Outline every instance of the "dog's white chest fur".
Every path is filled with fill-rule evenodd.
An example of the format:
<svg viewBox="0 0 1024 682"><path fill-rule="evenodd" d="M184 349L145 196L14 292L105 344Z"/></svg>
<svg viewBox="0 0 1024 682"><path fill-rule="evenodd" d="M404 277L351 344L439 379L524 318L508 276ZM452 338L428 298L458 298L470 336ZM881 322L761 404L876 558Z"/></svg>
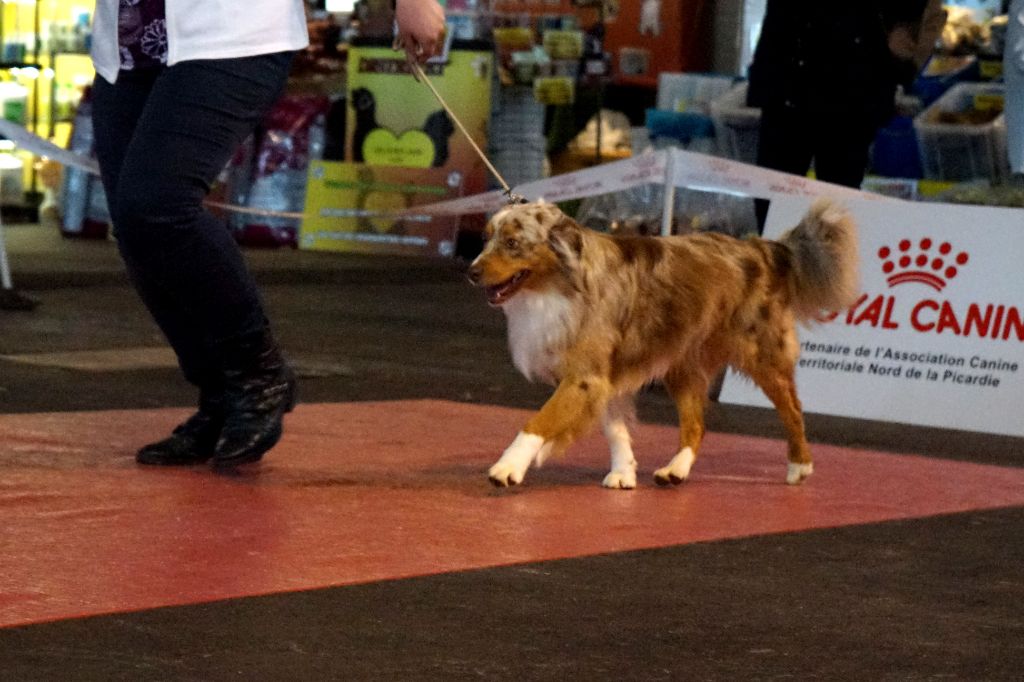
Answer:
<svg viewBox="0 0 1024 682"><path fill-rule="evenodd" d="M527 379L551 382L557 379L559 366L568 341L572 336L578 323L577 313L570 300L558 293L538 293L524 291L503 306L508 322L509 345L515 366Z"/></svg>

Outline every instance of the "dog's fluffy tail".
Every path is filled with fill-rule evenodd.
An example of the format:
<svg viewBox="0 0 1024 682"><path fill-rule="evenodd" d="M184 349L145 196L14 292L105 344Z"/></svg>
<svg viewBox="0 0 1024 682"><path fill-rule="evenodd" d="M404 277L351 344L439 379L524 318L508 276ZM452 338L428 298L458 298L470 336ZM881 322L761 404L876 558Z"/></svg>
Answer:
<svg viewBox="0 0 1024 682"><path fill-rule="evenodd" d="M787 248L791 256L788 278L792 287L794 310L800 319L813 319L825 312L837 312L853 304L859 292L859 263L857 229L853 218L846 209L826 199L816 201L800 223L779 238L779 242Z"/></svg>

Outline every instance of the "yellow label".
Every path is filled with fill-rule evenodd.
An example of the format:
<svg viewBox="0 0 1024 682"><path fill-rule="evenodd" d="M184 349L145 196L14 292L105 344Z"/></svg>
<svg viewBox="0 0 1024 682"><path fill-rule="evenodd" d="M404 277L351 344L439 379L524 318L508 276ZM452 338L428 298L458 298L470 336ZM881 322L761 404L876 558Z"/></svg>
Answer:
<svg viewBox="0 0 1024 682"><path fill-rule="evenodd" d="M1003 76L1003 60L980 60L979 63L981 77L987 80L994 80Z"/></svg>
<svg viewBox="0 0 1024 682"><path fill-rule="evenodd" d="M496 46L503 49L512 50L529 50L535 43L534 35L532 29L526 28L515 27L513 28L494 28L493 35Z"/></svg>
<svg viewBox="0 0 1024 682"><path fill-rule="evenodd" d="M979 111L1004 111L1005 99L1003 95L999 94L979 94L974 97L974 108Z"/></svg>
<svg viewBox="0 0 1024 682"><path fill-rule="evenodd" d="M430 168L433 164L435 153L435 147L430 137L422 131L416 130L407 131L399 136L384 128L377 128L369 133L364 142L362 152L367 165L378 166L396 166L414 168Z"/></svg>
<svg viewBox="0 0 1024 682"><path fill-rule="evenodd" d="M583 35L582 31L562 30L549 30L543 33L543 45L545 50L552 59L579 59L583 53Z"/></svg>
<svg viewBox="0 0 1024 682"><path fill-rule="evenodd" d="M947 181L942 181L922 179L918 184L918 192L920 197L927 198L935 197L945 192L954 187L956 183Z"/></svg>
<svg viewBox="0 0 1024 682"><path fill-rule="evenodd" d="M575 90L573 80L567 77L548 77L546 78L537 78L534 82L534 95L537 101L547 105L566 105L574 102Z"/></svg>

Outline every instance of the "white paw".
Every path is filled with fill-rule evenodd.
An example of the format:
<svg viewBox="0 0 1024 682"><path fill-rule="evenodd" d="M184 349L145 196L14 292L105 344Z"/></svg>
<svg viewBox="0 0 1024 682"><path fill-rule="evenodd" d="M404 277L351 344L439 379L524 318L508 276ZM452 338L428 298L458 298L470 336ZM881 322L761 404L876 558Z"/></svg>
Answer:
<svg viewBox="0 0 1024 682"><path fill-rule="evenodd" d="M507 487L520 484L523 480L526 472L537 455L545 446L544 439L534 434L520 432L498 460L490 469L488 475L493 485L500 487Z"/></svg>
<svg viewBox="0 0 1024 682"><path fill-rule="evenodd" d="M687 480L693 463L695 459L695 455L692 449L688 447L679 452L666 467L659 469L654 473L655 481L658 485L666 486L670 484L674 485L678 485Z"/></svg>
<svg viewBox="0 0 1024 682"><path fill-rule="evenodd" d="M489 470L488 475L489 480L495 487L508 487L518 485L522 482L525 476L526 467L517 466L511 462L498 460Z"/></svg>
<svg viewBox="0 0 1024 682"><path fill-rule="evenodd" d="M686 480L687 476L680 476L673 471L671 467L665 467L655 471L654 474L655 481L659 486L676 485L680 484Z"/></svg>
<svg viewBox="0 0 1024 682"><path fill-rule="evenodd" d="M619 470L614 470L608 473L604 479L602 484L604 488L630 490L636 488L636 473L634 468Z"/></svg>
<svg viewBox="0 0 1024 682"><path fill-rule="evenodd" d="M792 485L799 484L813 473L813 463L802 464L790 462L788 465L786 480L787 484Z"/></svg>
<svg viewBox="0 0 1024 682"><path fill-rule="evenodd" d="M541 447L534 459L533 465L538 468L542 467L550 456L553 450L554 442L552 441L546 441Z"/></svg>

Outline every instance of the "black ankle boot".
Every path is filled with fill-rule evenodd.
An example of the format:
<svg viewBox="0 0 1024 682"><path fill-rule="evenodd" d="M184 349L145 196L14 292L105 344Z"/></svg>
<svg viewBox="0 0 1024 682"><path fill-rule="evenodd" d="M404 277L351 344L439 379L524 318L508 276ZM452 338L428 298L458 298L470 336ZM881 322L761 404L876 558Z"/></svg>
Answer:
<svg viewBox="0 0 1024 682"><path fill-rule="evenodd" d="M213 456L213 466L221 470L257 461L278 442L282 434L283 415L294 408L296 396L296 382L293 374L268 332L236 344L234 350L237 354L225 363L225 418Z"/></svg>
<svg viewBox="0 0 1024 682"><path fill-rule="evenodd" d="M213 455L224 421L223 395L219 392L212 394L205 390L200 397L199 410L176 428L168 438L145 446L137 452L136 459L138 463L147 465L184 466L207 462Z"/></svg>

